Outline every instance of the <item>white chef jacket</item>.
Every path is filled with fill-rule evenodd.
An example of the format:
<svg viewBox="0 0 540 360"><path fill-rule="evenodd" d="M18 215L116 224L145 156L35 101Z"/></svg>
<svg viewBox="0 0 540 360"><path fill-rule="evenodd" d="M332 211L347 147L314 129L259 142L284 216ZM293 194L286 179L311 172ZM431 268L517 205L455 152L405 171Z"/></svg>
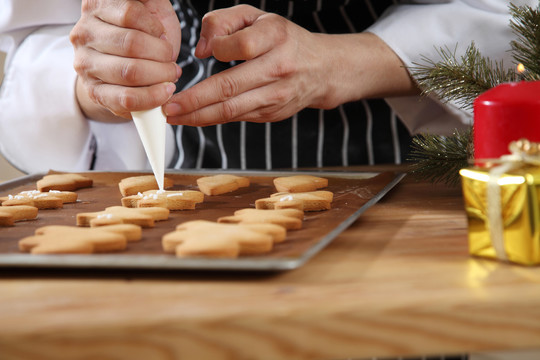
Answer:
<svg viewBox="0 0 540 360"><path fill-rule="evenodd" d="M80 16L80 0L0 0L0 50L7 53L4 81L0 90L0 152L17 168L30 173L50 170L81 171L88 170L97 150L95 170L150 169L145 153L132 123L106 124L86 119L79 109L75 95L76 74L73 68L73 50L68 38L71 29ZM415 5L403 4L391 8L369 31L377 35L391 47L407 66L422 62L422 55L437 62L439 56L436 50L442 46L455 47L458 57L473 40L484 55L511 66L509 42L515 37L509 28L508 2L500 0L478 0L444 1L432 0L430 5ZM411 133L428 132L446 134L471 122L471 116L451 104L443 105L431 98L403 97L387 100L401 118ZM166 163L171 160L174 144L172 128L168 126ZM521 0L513 4L535 6L532 0Z"/></svg>

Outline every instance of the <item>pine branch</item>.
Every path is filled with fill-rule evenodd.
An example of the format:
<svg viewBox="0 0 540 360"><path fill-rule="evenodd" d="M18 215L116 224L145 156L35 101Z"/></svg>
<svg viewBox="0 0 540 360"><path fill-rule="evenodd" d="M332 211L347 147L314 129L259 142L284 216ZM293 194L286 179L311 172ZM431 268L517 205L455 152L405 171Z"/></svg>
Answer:
<svg viewBox="0 0 540 360"><path fill-rule="evenodd" d="M451 186L457 186L460 182L459 169L469 166L468 160L473 157L472 138L472 130L468 130L461 132L456 130L452 136L447 136L424 134L418 135L413 138L408 160L413 162L410 167L410 172L421 179L435 183L442 182Z"/></svg>
<svg viewBox="0 0 540 360"><path fill-rule="evenodd" d="M444 101L455 101L457 105L464 109L471 109L475 98L483 92L503 82L516 81L518 77L513 69L506 69L502 62L493 62L488 58L482 56L473 42L466 50L465 54L459 60L454 52L447 48L441 48L438 53L442 60L438 62L423 57L424 64L415 63L410 70L417 81L424 94L436 93Z"/></svg>
<svg viewBox="0 0 540 360"><path fill-rule="evenodd" d="M509 7L512 18L510 26L518 38L510 43L512 50L514 60L518 63L522 63L526 70L523 79L532 81L536 80L540 80L540 13L539 9L533 9L527 6L519 7L511 3Z"/></svg>

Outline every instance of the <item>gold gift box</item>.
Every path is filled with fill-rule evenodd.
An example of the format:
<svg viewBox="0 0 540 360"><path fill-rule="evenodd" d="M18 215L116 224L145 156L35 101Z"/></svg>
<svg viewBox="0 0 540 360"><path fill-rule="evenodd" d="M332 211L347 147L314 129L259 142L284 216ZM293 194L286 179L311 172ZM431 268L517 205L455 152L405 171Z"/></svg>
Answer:
<svg viewBox="0 0 540 360"><path fill-rule="evenodd" d="M514 169L506 172L498 177L495 183L489 168L468 168L460 170L465 207L468 219L469 251L471 255L504 260L525 265L540 264L540 216L539 212L540 182L540 166L522 165ZM492 225L488 213L488 186L495 186L499 188L500 194L500 211L499 215L500 223ZM504 250L503 256L497 253L494 238L498 237L499 231L494 235L493 231L498 226L502 231L502 246ZM491 177L492 185L488 185ZM493 200L489 200L494 204Z"/></svg>

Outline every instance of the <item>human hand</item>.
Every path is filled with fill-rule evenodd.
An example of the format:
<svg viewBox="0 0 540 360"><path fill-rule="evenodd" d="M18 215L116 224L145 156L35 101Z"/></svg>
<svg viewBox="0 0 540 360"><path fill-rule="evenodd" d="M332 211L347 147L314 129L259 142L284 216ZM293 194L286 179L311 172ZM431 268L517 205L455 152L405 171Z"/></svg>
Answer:
<svg viewBox="0 0 540 360"><path fill-rule="evenodd" d="M71 31L70 38L75 50L74 66L79 76L77 82L77 95L82 111L90 118L107 121L116 120L114 115L130 119L130 112L150 109L164 104L172 95L175 90L175 83L181 74L181 70L175 62L180 51L181 31L179 22L169 0L119 0L97 1L83 0L81 18Z"/></svg>
<svg viewBox="0 0 540 360"><path fill-rule="evenodd" d="M231 8L216 10L205 15L202 22L201 36L195 53L200 59L212 55L220 61L247 60L237 66L217 74L184 91L173 96L164 107L169 123L202 126L233 121L254 121L261 122L282 120L308 106L332 107L336 105L325 94L324 54L327 43L320 40L320 34L313 34L280 16L262 11L247 5L240 5Z"/></svg>
<svg viewBox="0 0 540 360"><path fill-rule="evenodd" d="M202 22L201 37L196 49L196 55L201 58L212 56L221 61L246 60L239 65L214 75L194 86L173 96L164 107L169 123L202 126L237 121L270 122L282 120L307 107L325 109L330 109L346 102L367 98L418 94L418 89L398 56L378 37L369 33L345 34L336 35L312 33L280 16L262 11L247 5L240 5L231 8L216 10L205 15Z"/></svg>

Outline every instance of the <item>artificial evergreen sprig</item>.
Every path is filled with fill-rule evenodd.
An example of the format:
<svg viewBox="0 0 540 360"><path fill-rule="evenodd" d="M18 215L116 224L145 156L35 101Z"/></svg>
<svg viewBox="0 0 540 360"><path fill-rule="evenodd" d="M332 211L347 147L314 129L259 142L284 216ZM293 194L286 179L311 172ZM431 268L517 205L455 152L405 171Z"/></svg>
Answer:
<svg viewBox="0 0 540 360"><path fill-rule="evenodd" d="M456 105L464 109L472 109L474 101L480 94L502 83L521 80L532 81L540 80L540 6L535 9L528 6L516 6L510 3L509 7L512 18L510 25L517 38L510 44L515 65L511 68L505 68L502 62L493 62L489 58L483 57L473 43L467 49L464 55L458 59L455 52L446 47L439 50L440 60L436 62L425 57L422 58L423 64L417 64L409 69L425 95L433 94L446 102L454 101ZM456 132L450 136L443 136L424 134L414 137L408 160L412 161L411 172L421 178L434 182L443 182L450 185L459 185L459 169L468 165L473 156L472 128L465 132ZM525 72L520 74L515 71L515 66L519 63L523 64Z"/></svg>
<svg viewBox="0 0 540 360"><path fill-rule="evenodd" d="M475 98L487 90L503 82L516 81L519 77L514 69L507 69L502 62L494 62L488 58L483 56L473 42L466 50L464 55L458 60L455 53L448 48L442 48L437 51L441 60L436 62L425 57L422 58L423 64L416 63L410 69L419 86L425 95L430 94L435 94L446 102L453 101L460 107L464 109L471 109Z"/></svg>
<svg viewBox="0 0 540 360"><path fill-rule="evenodd" d="M531 8L526 6L520 7L510 4L509 8L513 19L510 23L510 27L518 38L510 43L514 60L518 63L523 64L525 69L522 78L529 81L540 80L540 10Z"/></svg>
<svg viewBox="0 0 540 360"><path fill-rule="evenodd" d="M419 178L435 183L441 182L454 187L460 183L459 169L469 166L468 162L472 157L472 130L456 131L450 136L446 136L427 134L418 135L413 138L409 158L412 163L410 166L410 172Z"/></svg>

